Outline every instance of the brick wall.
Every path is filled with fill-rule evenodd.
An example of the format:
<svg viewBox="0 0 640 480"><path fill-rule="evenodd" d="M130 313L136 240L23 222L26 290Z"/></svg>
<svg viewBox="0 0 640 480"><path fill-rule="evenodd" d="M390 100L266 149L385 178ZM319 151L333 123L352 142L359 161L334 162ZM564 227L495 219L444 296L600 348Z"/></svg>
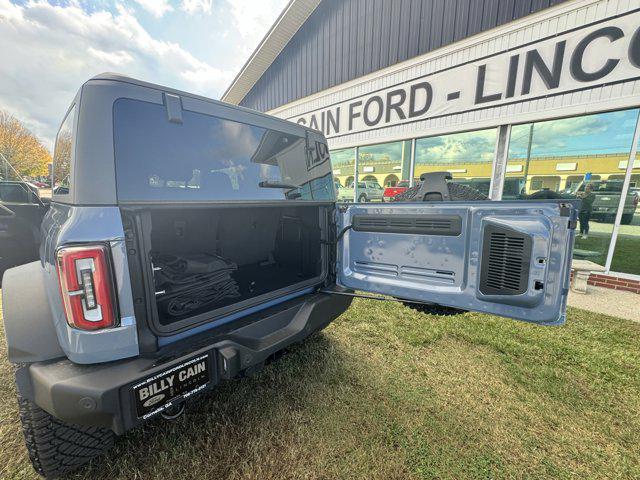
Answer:
<svg viewBox="0 0 640 480"><path fill-rule="evenodd" d="M588 280L588 284L600 287L609 288L619 290L628 291L634 293L640 294L640 280L633 280L616 276L592 273ZM570 277L573 278L574 271L571 271Z"/></svg>
<svg viewBox="0 0 640 480"><path fill-rule="evenodd" d="M640 280L634 280L608 275L592 273L588 280L588 284L591 285L619 290L622 290L640 294Z"/></svg>

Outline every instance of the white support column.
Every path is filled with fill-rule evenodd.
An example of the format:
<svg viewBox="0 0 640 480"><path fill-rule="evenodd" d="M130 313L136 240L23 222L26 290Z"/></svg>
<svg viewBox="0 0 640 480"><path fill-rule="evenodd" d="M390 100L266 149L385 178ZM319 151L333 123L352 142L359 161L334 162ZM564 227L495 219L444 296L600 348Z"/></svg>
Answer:
<svg viewBox="0 0 640 480"><path fill-rule="evenodd" d="M490 186L489 198L492 200L501 200L503 191L506 169L511 131L511 125L501 125L498 129L498 133L495 147L491 181Z"/></svg>
<svg viewBox="0 0 640 480"><path fill-rule="evenodd" d="M412 187L414 185L415 167L415 158L416 144L416 140L414 137L411 141L411 154L410 158L409 181L409 187Z"/></svg>
<svg viewBox="0 0 640 480"><path fill-rule="evenodd" d="M354 202L358 201L356 200L358 192L358 187L357 189L359 177L358 173L359 167L359 148L357 145L354 149L355 156L354 161L354 196L353 200Z"/></svg>
<svg viewBox="0 0 640 480"><path fill-rule="evenodd" d="M615 219L612 235L605 265L605 271L607 274L610 270L616 244L622 216L628 193L632 173L637 152L638 144L640 137L640 112L639 112L634 132L633 141L629 155L628 161L619 204Z"/></svg>

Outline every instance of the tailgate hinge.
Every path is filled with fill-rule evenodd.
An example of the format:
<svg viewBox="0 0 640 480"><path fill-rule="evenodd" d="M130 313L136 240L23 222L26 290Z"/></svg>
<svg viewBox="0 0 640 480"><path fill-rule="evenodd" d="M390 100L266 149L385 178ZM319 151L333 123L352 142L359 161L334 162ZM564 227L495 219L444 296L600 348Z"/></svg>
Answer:
<svg viewBox="0 0 640 480"><path fill-rule="evenodd" d="M393 297L389 297L380 295L369 295L363 294L344 291L340 291L329 289L319 289L318 292L326 294L335 295L347 296L357 298L361 298L373 300L386 301L392 301L402 303L406 303L428 305L433 304L429 302L424 302L405 299L401 299Z"/></svg>

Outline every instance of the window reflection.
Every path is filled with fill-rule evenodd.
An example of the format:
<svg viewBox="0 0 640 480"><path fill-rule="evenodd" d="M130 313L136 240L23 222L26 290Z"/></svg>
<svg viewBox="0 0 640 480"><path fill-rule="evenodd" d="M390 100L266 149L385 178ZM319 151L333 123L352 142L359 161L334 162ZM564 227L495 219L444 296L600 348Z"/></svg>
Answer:
<svg viewBox="0 0 640 480"><path fill-rule="evenodd" d="M619 203L639 109L628 110L512 126L502 198L508 200L559 198L586 198L592 191L596 198L591 203L588 221L583 212L583 236L579 235L576 245L576 258L584 258L604 266ZM416 139L413 182L417 182L423 173L448 171L455 182L462 183L489 196L498 129L483 130ZM382 191L382 200L367 195L366 201L387 201L410 186L411 158L411 140L361 146L358 165L358 184L354 185L355 148L331 151L334 179L339 201L354 201L377 184ZM640 210L636 208L640 200L640 160L637 160L631 177L629 192L624 202L618 240L611 267L611 271L640 274Z"/></svg>
<svg viewBox="0 0 640 480"><path fill-rule="evenodd" d="M164 106L130 99L119 99L114 105L114 131L117 186L119 198L126 200L297 200L334 200L334 194L328 151L325 144L317 141L306 147L307 140L302 136L184 110L181 123L168 122Z"/></svg>
<svg viewBox="0 0 640 480"><path fill-rule="evenodd" d="M353 201L354 197L353 183L355 178L355 148L349 148L347 149L335 150L331 151L331 162L334 180L334 184L336 189L336 197L338 202L348 202Z"/></svg>
<svg viewBox="0 0 640 480"><path fill-rule="evenodd" d="M447 171L452 175L454 182L464 184L481 192L488 197L497 135L497 129L488 129L478 131L453 134L417 139L416 148L415 180L417 181L423 173Z"/></svg>
<svg viewBox="0 0 640 480"><path fill-rule="evenodd" d="M411 155L411 140L381 144L364 146L359 148L358 174L358 182L354 184L355 178L355 148L336 150L331 151L331 160L338 201L381 202L391 200L391 196L408 189Z"/></svg>
<svg viewBox="0 0 640 480"><path fill-rule="evenodd" d="M639 110L635 109L512 126L504 199L515 198L531 199L550 198L579 198L583 200L580 215L580 231L575 245L574 258L586 259L601 265L605 264L614 222L621 200L621 191ZM634 255L626 257L625 261L612 265L612 270L640 274L640 261L635 262L640 241L640 227L634 227L620 237L623 247L631 238L623 238L626 234L637 242ZM637 200L631 193L625 200L622 215L622 226L634 224ZM516 195L506 189L507 182L518 182L521 191Z"/></svg>
<svg viewBox="0 0 640 480"><path fill-rule="evenodd" d="M406 141L394 142L360 147L359 151L358 174L359 181L357 186L356 199L361 202L376 202L391 201L392 197L405 190L398 185L403 180L409 180L411 149L411 141Z"/></svg>

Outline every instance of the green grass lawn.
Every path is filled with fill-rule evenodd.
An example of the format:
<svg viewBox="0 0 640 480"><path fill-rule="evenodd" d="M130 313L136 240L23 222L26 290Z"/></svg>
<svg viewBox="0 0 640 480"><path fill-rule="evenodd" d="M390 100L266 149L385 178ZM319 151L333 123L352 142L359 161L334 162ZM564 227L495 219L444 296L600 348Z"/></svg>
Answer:
<svg viewBox="0 0 640 480"><path fill-rule="evenodd" d="M612 261L611 270L615 272L621 272L640 275L640 236L619 235L617 239L616 248Z"/></svg>
<svg viewBox="0 0 640 480"><path fill-rule="evenodd" d="M172 423L156 420L124 436L107 458L80 473L74 478L98 479L133 478L290 479L341 478L381 479L544 478L640 478L640 324L571 309L566 327L545 328L470 312L453 318L424 315L395 303L357 300L341 318L256 376L228 383L189 406L187 415ZM18 422L11 369L5 359L4 345L0 365L0 438L1 450L0 478L34 478L27 459Z"/></svg>
<svg viewBox="0 0 640 480"><path fill-rule="evenodd" d="M640 236L625 235L621 234L617 238L616 248L612 262L611 270L615 272L621 272L640 275ZM589 251L600 252L600 256L587 258L600 265L605 265L609 245L611 238L611 233L603 234L590 234L587 239L583 240L577 236L575 243L575 248Z"/></svg>

